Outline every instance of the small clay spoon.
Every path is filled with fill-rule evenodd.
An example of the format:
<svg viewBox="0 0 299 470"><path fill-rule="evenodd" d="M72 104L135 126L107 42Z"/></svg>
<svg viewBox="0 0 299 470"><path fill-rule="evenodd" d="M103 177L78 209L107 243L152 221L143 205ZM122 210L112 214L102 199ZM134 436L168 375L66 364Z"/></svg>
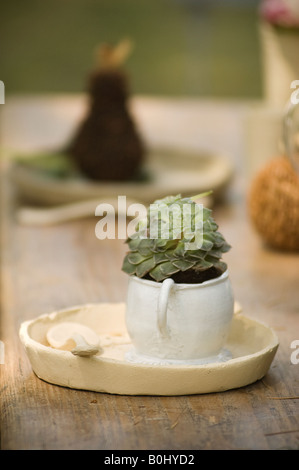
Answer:
<svg viewBox="0 0 299 470"><path fill-rule="evenodd" d="M46 336L50 346L56 349L69 351L76 356L89 357L99 353L101 349L98 335L90 328L79 323L71 322L63 322L57 324L49 329Z"/></svg>

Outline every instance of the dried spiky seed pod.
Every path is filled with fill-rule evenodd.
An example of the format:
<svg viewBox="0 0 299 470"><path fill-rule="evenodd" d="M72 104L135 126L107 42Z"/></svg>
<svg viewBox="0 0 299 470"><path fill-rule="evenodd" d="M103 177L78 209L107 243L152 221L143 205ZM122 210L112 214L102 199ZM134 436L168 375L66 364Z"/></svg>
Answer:
<svg viewBox="0 0 299 470"><path fill-rule="evenodd" d="M277 249L290 250L299 250L299 178L292 166L289 160L285 157L279 157L273 159L259 171L252 183L249 194L248 202L250 218L255 228L267 245Z"/></svg>
<svg viewBox="0 0 299 470"><path fill-rule="evenodd" d="M69 154L82 174L93 180L112 181L124 181L138 178L144 163L146 151L145 146L129 107L128 100L130 95L129 88L129 78L123 67L123 63L132 48L130 42L125 41L114 47L104 44L100 49L99 54L101 61L100 65L90 74L88 92L90 99L86 116L80 124L73 137L68 150Z"/></svg>

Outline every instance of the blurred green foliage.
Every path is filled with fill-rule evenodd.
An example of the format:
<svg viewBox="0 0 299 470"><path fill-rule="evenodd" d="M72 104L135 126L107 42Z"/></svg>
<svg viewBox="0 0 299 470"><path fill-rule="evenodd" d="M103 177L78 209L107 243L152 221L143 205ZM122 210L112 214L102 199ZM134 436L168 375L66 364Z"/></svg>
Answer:
<svg viewBox="0 0 299 470"><path fill-rule="evenodd" d="M143 94L256 98L261 95L259 44L257 28L257 0L68 0L11 0L2 4L0 16L0 79L4 81L7 93L80 92L85 90L87 74L94 65L96 47L102 42L116 43L124 37L130 37L135 44L135 48L127 63L127 68L131 75L131 86L134 93Z"/></svg>

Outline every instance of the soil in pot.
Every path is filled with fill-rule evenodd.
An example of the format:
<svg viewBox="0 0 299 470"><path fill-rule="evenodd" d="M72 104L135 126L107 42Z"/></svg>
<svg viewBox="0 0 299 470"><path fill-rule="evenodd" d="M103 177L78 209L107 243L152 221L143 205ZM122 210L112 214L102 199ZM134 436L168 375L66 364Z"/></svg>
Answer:
<svg viewBox="0 0 299 470"><path fill-rule="evenodd" d="M214 267L212 267L204 271L196 271L193 269L189 269L183 272L184 271L177 272L170 277L178 284L184 283L189 284L197 284L202 283L209 280L214 279L222 275L223 273L222 271ZM153 280L148 273L143 279Z"/></svg>

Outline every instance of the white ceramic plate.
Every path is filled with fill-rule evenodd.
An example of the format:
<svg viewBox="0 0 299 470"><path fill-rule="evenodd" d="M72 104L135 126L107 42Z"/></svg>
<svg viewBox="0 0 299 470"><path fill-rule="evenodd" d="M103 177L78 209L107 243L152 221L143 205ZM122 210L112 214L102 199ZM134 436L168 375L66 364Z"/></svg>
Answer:
<svg viewBox="0 0 299 470"><path fill-rule="evenodd" d="M125 182L95 182L83 177L57 178L43 172L35 170L29 166L18 164L11 166L10 177L21 196L33 203L48 205L57 205L98 198L117 199L118 195L125 196L131 201L143 203L150 203L159 198L169 195L181 194L185 196L192 196L206 191L213 190L215 199L220 196L231 180L233 173L233 167L229 159L222 155L212 153L164 148L150 150L145 171L148 176L146 180Z"/></svg>
<svg viewBox="0 0 299 470"><path fill-rule="evenodd" d="M269 369L278 347L278 339L271 328L239 313L235 313L230 334L226 346L233 358L225 362L200 365L158 365L134 363L128 361L124 355L133 348L125 327L125 303L109 303L79 306L44 315L22 324L20 330L20 338L25 348L33 370L38 377L50 383L67 387L107 393L129 395L183 395L219 392L248 385L262 378ZM79 322L95 330L100 337L103 353L89 358L74 356L71 352L54 349L49 346L46 339L48 329L58 323L67 321Z"/></svg>

